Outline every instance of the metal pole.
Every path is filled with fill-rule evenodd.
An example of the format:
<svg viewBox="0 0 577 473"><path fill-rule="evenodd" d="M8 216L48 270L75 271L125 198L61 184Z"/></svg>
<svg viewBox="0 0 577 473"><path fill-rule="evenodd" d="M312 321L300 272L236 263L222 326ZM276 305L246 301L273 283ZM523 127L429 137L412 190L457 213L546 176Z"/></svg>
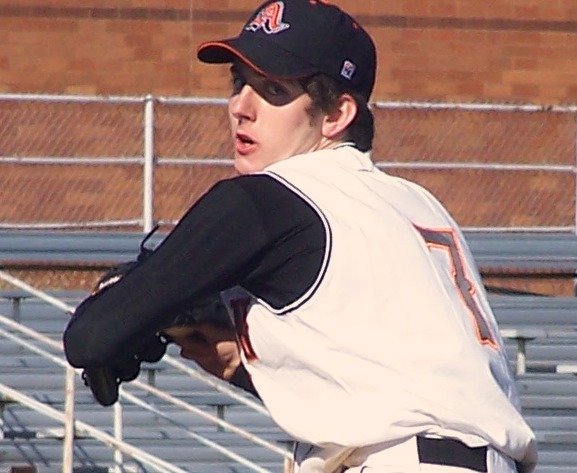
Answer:
<svg viewBox="0 0 577 473"><path fill-rule="evenodd" d="M143 232L148 233L152 230L154 223L153 206L154 188L154 99L152 95L147 95L145 99L144 120L144 152L143 175Z"/></svg>
<svg viewBox="0 0 577 473"><path fill-rule="evenodd" d="M156 470L165 473L169 472L178 473L187 473L183 469L178 467L143 450L125 442L120 442L104 431L94 427L80 420L76 420L75 424L77 432L81 435L88 435L103 443L108 446L122 448L124 452L145 464L152 467ZM61 412L16 390L5 385L0 382L0 393L1 393L32 409L60 422L64 422L64 414Z"/></svg>
<svg viewBox="0 0 577 473"><path fill-rule="evenodd" d="M75 370L69 366L66 369L65 398L65 415L64 430L63 453L63 460L62 473L73 473L73 456L75 429L74 423L75 395L74 385L75 381Z"/></svg>
<svg viewBox="0 0 577 473"><path fill-rule="evenodd" d="M574 123L575 127L574 132L574 147L575 145L574 152L573 173L575 181L574 182L575 201L574 204L574 219L573 223L574 229L573 233L577 233L577 113L574 116Z"/></svg>
<svg viewBox="0 0 577 473"><path fill-rule="evenodd" d="M114 438L120 442L123 440L123 430L122 411L122 407L120 399L113 405L114 419ZM114 455L114 473L121 473L123 464L123 457L122 452L119 448L115 448ZM123 387L119 387L120 391Z"/></svg>
<svg viewBox="0 0 577 473"><path fill-rule="evenodd" d="M574 183L574 210L573 233L577 235L577 113L574 116L574 123L575 127L574 136L574 146L575 144L574 153L574 167L573 171ZM573 291L574 295L577 295L577 284L575 276L573 279Z"/></svg>

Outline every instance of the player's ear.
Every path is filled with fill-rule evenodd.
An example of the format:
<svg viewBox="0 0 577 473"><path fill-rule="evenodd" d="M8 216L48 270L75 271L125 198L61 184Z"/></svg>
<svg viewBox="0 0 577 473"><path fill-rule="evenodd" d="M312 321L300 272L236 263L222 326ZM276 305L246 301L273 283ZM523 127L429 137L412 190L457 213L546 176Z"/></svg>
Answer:
<svg viewBox="0 0 577 473"><path fill-rule="evenodd" d="M348 93L345 93L340 96L337 106L330 112L324 116L322 127L322 135L326 138L332 139L337 137L344 132L356 117L358 110L357 104L354 98Z"/></svg>

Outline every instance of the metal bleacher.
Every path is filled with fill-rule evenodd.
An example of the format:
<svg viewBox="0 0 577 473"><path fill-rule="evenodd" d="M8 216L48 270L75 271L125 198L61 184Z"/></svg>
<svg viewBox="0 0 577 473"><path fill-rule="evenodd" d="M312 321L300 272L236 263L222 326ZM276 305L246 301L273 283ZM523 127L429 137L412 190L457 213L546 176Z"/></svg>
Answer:
<svg viewBox="0 0 577 473"><path fill-rule="evenodd" d="M242 473L252 471L282 472L284 456L237 434L226 421L278 446L289 448L290 440L265 414L246 405L199 376L184 372L177 365L164 361L142 370L136 386L126 386L122 403L122 439L135 447L164 459L180 471L195 473ZM499 324L517 380L524 415L537 434L541 461L535 473L569 473L577 470L577 298L572 296L545 296L529 294L490 293L490 300ZM103 267L135 258L143 235L136 233L60 233L0 231L0 269L9 270L20 266L57 264L71 266ZM481 270L553 273L574 279L577 268L577 237L571 233L468 232L466 236ZM0 439L0 469L18 465L35 465L38 472L61 472L63 427L61 423L0 393L2 435ZM0 324L0 382L48 406L64 411L64 379L62 367L20 345L3 332L17 332ZM69 313L19 289L0 290L0 314L59 341ZM90 473L114 471L169 471L151 467L125 452L121 469L114 469L119 462L118 451L79 428L74 440L74 473ZM78 376L76 380L75 418L113 435L117 411L96 404ZM51 295L73 307L85 294L81 291L53 291ZM212 419L155 395L157 390L194 406ZM250 462L246 463L222 453L217 445L223 445ZM150 241L151 246L159 242L163 235L154 235ZM176 360L179 356L170 348L169 354ZM139 401L151 404L146 409ZM54 348L51 353L63 356Z"/></svg>
<svg viewBox="0 0 577 473"><path fill-rule="evenodd" d="M85 423L107 435L115 437L120 414L122 440L145 455L151 455L169 464L157 467L142 462L142 457L131 458L130 451L119 460L114 449L77 426L73 451L74 472L94 473L114 470L114 465L121 463L120 471L138 472L153 471L232 473L282 471L290 441L253 398L189 367L192 376L180 369L174 347L169 347L168 355L158 364L143 366L138 380L122 387L121 402L110 408L102 407L95 402L79 376L75 376L75 419L77 423ZM16 390L21 394L61 412L65 412L65 383L63 366L46 357L31 351L16 340L31 343L32 339L16 329L16 320L23 326L38 332L59 343L69 316L67 312L36 297L25 297L26 291L0 291L0 314L8 315L13 324L0 324L0 383ZM64 428L62 422L49 417L41 410L33 409L0 390L1 425L0 448L0 469L33 464L39 472L62 472ZM58 291L49 293L74 307L87 293L80 291ZM65 365L61 350L49 346L42 349L57 356ZM254 402L260 410L249 407ZM162 392L165 396L157 396L156 391Z"/></svg>

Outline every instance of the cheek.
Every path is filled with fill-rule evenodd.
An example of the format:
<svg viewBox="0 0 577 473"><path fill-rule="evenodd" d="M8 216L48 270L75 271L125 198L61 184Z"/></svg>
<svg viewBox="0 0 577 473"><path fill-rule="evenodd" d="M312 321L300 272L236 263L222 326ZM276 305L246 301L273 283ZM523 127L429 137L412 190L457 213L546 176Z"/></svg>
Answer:
<svg viewBox="0 0 577 473"><path fill-rule="evenodd" d="M286 157L301 153L308 150L321 139L320 127L310 123L313 121L310 116L304 112L296 114L290 114L274 121L274 125L270 126L269 144L273 146L277 152L282 154Z"/></svg>

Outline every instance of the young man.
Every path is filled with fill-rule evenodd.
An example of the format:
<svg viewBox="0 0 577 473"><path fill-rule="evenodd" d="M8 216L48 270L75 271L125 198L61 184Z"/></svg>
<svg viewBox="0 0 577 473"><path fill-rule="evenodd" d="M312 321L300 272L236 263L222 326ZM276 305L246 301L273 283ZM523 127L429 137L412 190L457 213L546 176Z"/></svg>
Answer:
<svg viewBox="0 0 577 473"><path fill-rule="evenodd" d="M300 472L485 472L498 473L531 472L536 462L535 437L518 412L518 399L498 329L472 256L456 223L434 197L416 184L380 172L369 158L374 125L367 104L374 85L376 64L375 46L366 31L344 11L321 0L276 0L259 6L237 38L201 44L197 55L206 63L231 63L232 89L229 110L235 165L241 176L215 184L187 213L157 249L114 284L81 303L63 338L69 363L77 367L115 366L129 347L161 330L182 347L182 356L190 358L215 375L251 390L261 398L279 425L298 441L294 468ZM171 328L174 313L214 293L220 293L234 321L234 334L210 321L201 325Z"/></svg>

